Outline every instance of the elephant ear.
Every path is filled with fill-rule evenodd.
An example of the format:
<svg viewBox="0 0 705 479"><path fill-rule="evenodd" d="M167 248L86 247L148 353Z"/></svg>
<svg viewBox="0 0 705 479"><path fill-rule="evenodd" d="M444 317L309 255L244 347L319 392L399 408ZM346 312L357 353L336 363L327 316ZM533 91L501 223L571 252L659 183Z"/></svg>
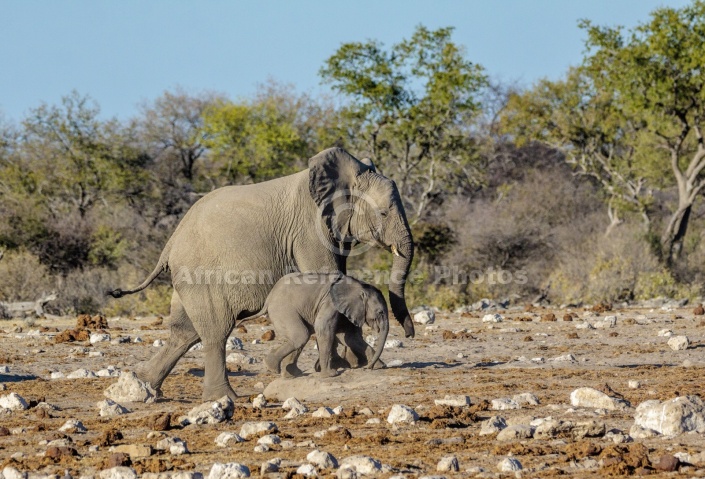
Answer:
<svg viewBox="0 0 705 479"><path fill-rule="evenodd" d="M369 158L363 158L359 161L361 162L369 168L372 172L376 172L377 171L375 166L371 159Z"/></svg>
<svg viewBox="0 0 705 479"><path fill-rule="evenodd" d="M330 293L334 307L357 327L362 327L365 322L367 302L367 294L361 284L349 277L343 277L331 286Z"/></svg>
<svg viewBox="0 0 705 479"><path fill-rule="evenodd" d="M341 148L331 148L321 152L309 160L309 191L316 205L321 209L326 225L336 238L341 241L350 238L349 221L353 211L350 206L351 198L351 190L354 186L359 175L367 171L374 170L374 166L370 160L369 165L360 161Z"/></svg>

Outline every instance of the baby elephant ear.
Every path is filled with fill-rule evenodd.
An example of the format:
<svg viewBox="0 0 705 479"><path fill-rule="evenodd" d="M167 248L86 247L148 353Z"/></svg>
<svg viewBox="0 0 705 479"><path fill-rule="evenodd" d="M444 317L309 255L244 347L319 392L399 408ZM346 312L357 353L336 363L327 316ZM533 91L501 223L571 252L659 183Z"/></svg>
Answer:
<svg viewBox="0 0 705 479"><path fill-rule="evenodd" d="M335 308L357 327L362 327L365 322L367 299L367 294L358 282L349 277L343 277L331 286L330 294Z"/></svg>

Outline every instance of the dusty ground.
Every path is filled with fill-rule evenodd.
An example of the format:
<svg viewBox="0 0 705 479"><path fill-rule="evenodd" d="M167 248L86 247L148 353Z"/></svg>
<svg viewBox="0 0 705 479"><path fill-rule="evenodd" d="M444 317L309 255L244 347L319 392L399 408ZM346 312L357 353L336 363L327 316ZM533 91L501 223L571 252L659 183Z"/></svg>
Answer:
<svg viewBox="0 0 705 479"><path fill-rule="evenodd" d="M417 325L417 339L404 339L402 329L395 323L389 337L403 340L403 348L387 349L381 358L387 362L401 359L402 365L379 370L347 370L335 378L319 380L314 375L283 382L264 369L262 357L278 343L275 341L253 344L269 327L263 322L246 324L247 332L236 332L246 349L243 352L257 359L257 363L241 367L230 365L230 380L237 393L243 394L232 420L218 425L178 427L175 418L201 403L202 352L188 352L163 385L164 398L152 404L125 403L133 412L114 418L100 418L95 404L104 398L103 390L117 378L48 379L52 371L67 374L79 368L97 371L110 365L127 371L156 351L152 343L157 339L167 339L166 319L163 325L154 325L155 318L110 318L108 331L113 338L139 336L145 341L115 345L102 342L92 346L87 341L54 343L55 332L26 333L43 327L62 331L76 326L76 318L38 320L29 326L22 320L0 322L0 366L8 365L10 373L0 373L0 382L7 387L0 395L16 392L32 403L42 400L59 408L47 415L37 408L0 415L0 424L12 434L0 437L0 469L8 464L20 470L90 476L105 467L111 454L107 431L120 430L123 439L113 439L112 444L144 444L154 446L159 438L148 438L154 417L171 411L173 428L164 433L187 441L190 455L177 456L156 452L147 458L133 458L132 466L138 473L189 470L207 474L214 462L243 462L258 476L260 465L275 456L291 462L285 464L284 473L294 473L314 444L305 443L287 450L275 445L272 451L255 454L253 440L220 449L213 441L223 431L239 432L242 422L269 419L279 425L279 437L297 443L311 442L339 459L356 454L370 455L388 466L382 476L402 474L409 476L436 475L436 465L443 456L454 454L460 462L460 473L444 473L448 477L497 476L497 463L511 453L524 465L523 477L601 477L628 469L586 469L580 467L591 448L594 453L602 448L614 452L609 438L583 439L579 445L570 439L537 440L535 439L499 443L494 436L479 436L480 421L499 414L510 422L528 416L575 420L581 418L604 420L608 430L615 428L627 433L633 423L633 411L571 410L569 394L579 386L602 388L606 383L634 406L647 399L669 399L679 395L703 393L705 316L694 316L692 309L626 309L594 314L585 310L536 309L528 312L522 308L499 312L505 317L503 323L482 323L482 314L438 313L435 325ZM325 419L312 418L310 413L288 421L275 397L263 411L252 409L248 399L278 380L268 391L277 390L281 396L295 395L313 411L320 406L343 406L344 414ZM646 446L652 463L665 453L690 452L692 455L705 450L705 436L690 433L675 438L652 438L621 446L626 456L640 443ZM69 434L78 456L43 457L47 447L42 442L63 436L57 431L67 419L80 419L89 431L82 434ZM541 403L518 410L486 411L484 402L525 392L536 394ZM392 426L385 421L392 404L411 405L422 417L416 425ZM434 407L434 400L447 394L467 394L475 407L460 409ZM690 337L691 345L687 351L672 351L658 332L665 328ZM584 319L598 320L606 315L616 315L617 327L595 330L575 329ZM705 477L705 463L682 467L680 474ZM302 356L302 368L310 372L316 353L311 343ZM558 362L548 360L571 353L576 362ZM318 437L314 434L337 424L344 428ZM554 311L559 321L542 321L541 316ZM100 351L105 355L93 358L79 348ZM567 312L578 313L574 321L561 321ZM628 380L639 380L642 387L628 388ZM367 424L369 417L379 417L379 424ZM538 356L547 360L542 363L530 362ZM358 413L370 407L373 416ZM18 325L24 330L20 333L12 331Z"/></svg>

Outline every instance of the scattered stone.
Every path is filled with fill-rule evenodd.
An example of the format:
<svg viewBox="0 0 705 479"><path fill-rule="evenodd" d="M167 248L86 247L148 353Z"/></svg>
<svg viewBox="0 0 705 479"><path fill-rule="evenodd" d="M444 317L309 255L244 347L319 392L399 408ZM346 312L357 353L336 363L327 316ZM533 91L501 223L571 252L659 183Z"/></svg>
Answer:
<svg viewBox="0 0 705 479"><path fill-rule="evenodd" d="M274 340L276 335L274 330L266 330L261 337L262 341L270 341Z"/></svg>
<svg viewBox="0 0 705 479"><path fill-rule="evenodd" d="M637 439L643 439L655 437L659 435L659 433L652 429L643 427L635 423L630 429L629 434L632 438Z"/></svg>
<svg viewBox="0 0 705 479"><path fill-rule="evenodd" d="M59 446L61 447L54 446L50 446L45 450L44 457L50 458L54 460L60 460L64 457L68 457L75 456L79 453L74 448L67 446Z"/></svg>
<svg viewBox="0 0 705 479"><path fill-rule="evenodd" d="M290 397L283 402L282 408L285 410L289 410L289 413L284 418L288 419L294 418L308 412L308 408L296 398Z"/></svg>
<svg viewBox="0 0 705 479"><path fill-rule="evenodd" d="M50 374L50 379L60 379L65 378L64 372L56 371Z"/></svg>
<svg viewBox="0 0 705 479"><path fill-rule="evenodd" d="M698 304L695 308L694 307L693 314L697 316L701 315L705 315L705 309L702 304Z"/></svg>
<svg viewBox="0 0 705 479"><path fill-rule="evenodd" d="M501 315L497 313L493 314L487 314L483 316L482 321L482 322L489 323L498 323L503 321L503 319L502 315Z"/></svg>
<svg viewBox="0 0 705 479"><path fill-rule="evenodd" d="M131 444L129 445L123 445L115 446L112 450L117 453L123 453L129 455L131 458L148 457L152 455L152 448L147 445L141 445Z"/></svg>
<svg viewBox="0 0 705 479"><path fill-rule="evenodd" d="M21 472L17 469L10 466L6 466L1 472L0 476L4 477L4 479L26 479L28 474Z"/></svg>
<svg viewBox="0 0 705 479"><path fill-rule="evenodd" d="M651 400L643 402L637 406L635 414L635 424L646 429L651 429L661 434L668 435L676 435L691 431L701 433L705 432L705 406L699 396L684 396L665 401Z"/></svg>
<svg viewBox="0 0 705 479"><path fill-rule="evenodd" d="M553 358L548 359L548 361L557 362L576 362L576 358L571 353Z"/></svg>
<svg viewBox="0 0 705 479"><path fill-rule="evenodd" d="M99 410L99 415L108 417L125 414L131 412L126 408L110 399L106 399L97 403L96 405Z"/></svg>
<svg viewBox="0 0 705 479"><path fill-rule="evenodd" d="M459 472L459 463L457 457L453 455L449 456L445 456L438 462L436 470L440 472Z"/></svg>
<svg viewBox="0 0 705 479"><path fill-rule="evenodd" d="M576 407L580 407L613 410L623 410L628 407L628 403L624 400L610 396L596 389L588 387L582 387L573 391L570 396L572 405Z"/></svg>
<svg viewBox="0 0 705 479"><path fill-rule="evenodd" d="M588 330L595 329L595 327L590 323L586 321L587 322L580 323L575 326L577 330L578 329L584 329Z"/></svg>
<svg viewBox="0 0 705 479"><path fill-rule="evenodd" d="M499 462L497 469L501 472L511 472L518 471L523 469L522 465L517 459L508 457Z"/></svg>
<svg viewBox="0 0 705 479"><path fill-rule="evenodd" d="M672 472L677 470L680 463L680 460L676 457L670 454L664 454L659 458L659 462L653 465L653 467L658 470L666 472Z"/></svg>
<svg viewBox="0 0 705 479"><path fill-rule="evenodd" d="M244 348L243 342L238 338L236 337L229 337L226 343L226 349L227 351L234 350L243 350Z"/></svg>
<svg viewBox="0 0 705 479"><path fill-rule="evenodd" d="M481 425L480 436L490 435L499 433L502 430L507 427L506 421L503 417L499 416L493 416L488 419L482 422Z"/></svg>
<svg viewBox="0 0 705 479"><path fill-rule="evenodd" d="M217 401L211 401L200 405L192 409L186 416L179 418L181 424L216 424L231 418L234 411L234 403L228 396L224 396Z"/></svg>
<svg viewBox="0 0 705 479"><path fill-rule="evenodd" d="M80 420L70 419L63 424L59 429L59 431L74 434L79 433L83 433L87 432L87 430Z"/></svg>
<svg viewBox="0 0 705 479"><path fill-rule="evenodd" d="M445 395L443 399L438 399L434 400L435 405L442 406L463 407L472 405L469 397L464 395Z"/></svg>
<svg viewBox="0 0 705 479"><path fill-rule="evenodd" d="M181 439L177 437L168 437L158 441L155 447L158 450L169 451L171 455L180 455L189 453L186 442Z"/></svg>
<svg viewBox="0 0 705 479"><path fill-rule="evenodd" d="M671 349L675 351L688 349L689 345L689 339L685 336L672 336L668 341L668 345Z"/></svg>
<svg viewBox="0 0 705 479"><path fill-rule="evenodd" d="M268 404L263 394L259 394L252 400L252 404L254 409L263 409Z"/></svg>
<svg viewBox="0 0 705 479"><path fill-rule="evenodd" d="M308 454L306 459L312 464L321 469L334 469L338 468L338 462L336 458L328 452L322 451L316 449Z"/></svg>
<svg viewBox="0 0 705 479"><path fill-rule="evenodd" d="M159 348L159 347L163 347L165 343L164 342L163 340L159 339L158 339L154 341L153 346Z"/></svg>
<svg viewBox="0 0 705 479"><path fill-rule="evenodd" d="M353 469L356 473L364 475L372 475L380 473L382 469L380 462L368 456L360 455L355 455L343 459L341 463L341 468Z"/></svg>
<svg viewBox="0 0 705 479"><path fill-rule="evenodd" d="M275 434L268 434L259 438L257 442L259 444L270 446L272 445L276 445L281 443L281 440L279 436Z"/></svg>
<svg viewBox="0 0 705 479"><path fill-rule="evenodd" d="M200 342L196 344L189 349L189 352L202 351L204 348L202 342Z"/></svg>
<svg viewBox="0 0 705 479"><path fill-rule="evenodd" d="M116 367L111 365L107 367L107 368L99 370L96 374L97 377L119 377L120 373L120 371L115 368Z"/></svg>
<svg viewBox="0 0 705 479"><path fill-rule="evenodd" d="M500 441L518 440L531 438L533 436L535 428L525 425L513 425L505 428L500 431L497 436L497 440Z"/></svg>
<svg viewBox="0 0 705 479"><path fill-rule="evenodd" d="M673 333L671 330L667 329L663 329L659 331L657 335L660 337L670 337L674 334Z"/></svg>
<svg viewBox="0 0 705 479"><path fill-rule="evenodd" d="M591 420L586 421L579 421L575 423L571 429L571 433L574 440L579 440L588 437L601 437L605 435L606 429L605 423L601 421Z"/></svg>
<svg viewBox="0 0 705 479"><path fill-rule="evenodd" d="M279 472L280 465L282 461L280 458L275 458L270 460L263 463L260 467L260 474L263 475L270 473L274 473Z"/></svg>
<svg viewBox="0 0 705 479"><path fill-rule="evenodd" d="M397 339L389 339L385 341L384 349L389 349L402 348L403 346L403 342Z"/></svg>
<svg viewBox="0 0 705 479"><path fill-rule="evenodd" d="M330 408L326 407L319 407L314 413L313 411L312 417L321 418L329 418L333 416L334 414L332 410Z"/></svg>
<svg viewBox="0 0 705 479"><path fill-rule="evenodd" d="M395 360L388 361L387 364L387 368L394 368L399 367L403 365L403 361L399 359L393 359Z"/></svg>
<svg viewBox="0 0 705 479"><path fill-rule="evenodd" d="M256 362L254 358L239 352L235 352L229 354L226 358L226 362L230 363L241 364L253 364Z"/></svg>
<svg viewBox="0 0 705 479"><path fill-rule="evenodd" d="M128 467L120 466L116 466L99 472L100 479L137 479L137 473L132 468Z"/></svg>
<svg viewBox="0 0 705 479"><path fill-rule="evenodd" d="M414 424L419 418L418 414L411 408L405 405L396 404L392 406L387 419L387 423L394 424L401 423Z"/></svg>
<svg viewBox="0 0 705 479"><path fill-rule="evenodd" d="M521 407L525 405L536 406L540 404L539 400L534 394L530 393L521 393L513 396L512 400Z"/></svg>
<svg viewBox="0 0 705 479"><path fill-rule="evenodd" d="M206 479L237 479L250 477L250 471L247 466L237 463L214 463Z"/></svg>
<svg viewBox="0 0 705 479"><path fill-rule="evenodd" d="M543 322L553 322L557 321L557 318L554 313L547 313L542 315L540 320Z"/></svg>
<svg viewBox="0 0 705 479"><path fill-rule="evenodd" d="M313 465L309 464L304 464L300 466L296 469L296 474L299 475L306 477L313 477L317 476L316 468Z"/></svg>
<svg viewBox="0 0 705 479"><path fill-rule="evenodd" d="M10 393L10 394L0 397L0 408L11 410L25 410L29 408L27 401L23 397L16 393Z"/></svg>
<svg viewBox="0 0 705 479"><path fill-rule="evenodd" d="M247 440L253 437L259 436L265 434L275 433L278 432L278 427L272 422L262 421L260 422L245 422L242 426L239 434L243 439Z"/></svg>
<svg viewBox="0 0 705 479"><path fill-rule="evenodd" d="M94 372L91 371L83 368L81 368L74 371L72 372L65 377L68 379L93 378L97 377Z"/></svg>
<svg viewBox="0 0 705 479"><path fill-rule="evenodd" d="M416 313L413 317L413 321L418 324L433 324L435 321L435 315L434 310L426 309Z"/></svg>
<svg viewBox="0 0 705 479"><path fill-rule="evenodd" d="M255 446L253 450L256 453L261 453L268 452L270 449L267 445L259 444Z"/></svg>
<svg viewBox="0 0 705 479"><path fill-rule="evenodd" d="M343 413L344 409L342 405L341 405L339 406L338 406L332 410L334 414L339 416L340 415Z"/></svg>
<svg viewBox="0 0 705 479"><path fill-rule="evenodd" d="M513 400L514 399L509 398L501 398L497 399L493 399L491 402L491 410L508 410L519 409L522 407Z"/></svg>
<svg viewBox="0 0 705 479"><path fill-rule="evenodd" d="M226 447L238 443L245 441L241 436L235 433L229 432L222 432L215 440L215 444L220 447Z"/></svg>
<svg viewBox="0 0 705 479"><path fill-rule="evenodd" d="M637 389L641 387L641 385L640 381L636 380L629 380L628 383L628 387L631 389Z"/></svg>
<svg viewBox="0 0 705 479"><path fill-rule="evenodd" d="M118 382L110 386L104 391L104 395L110 399L118 403L125 402L138 402L153 403L156 397L156 393L150 385L138 379L134 372L127 372L123 371L120 375Z"/></svg>

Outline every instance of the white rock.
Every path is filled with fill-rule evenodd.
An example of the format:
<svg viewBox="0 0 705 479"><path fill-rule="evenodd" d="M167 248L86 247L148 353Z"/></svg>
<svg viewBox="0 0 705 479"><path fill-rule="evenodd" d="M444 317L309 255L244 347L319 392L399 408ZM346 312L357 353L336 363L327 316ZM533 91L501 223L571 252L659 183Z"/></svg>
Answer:
<svg viewBox="0 0 705 479"><path fill-rule="evenodd" d="M163 347L165 343L164 342L163 340L159 339L158 339L154 341L153 346L154 347Z"/></svg>
<svg viewBox="0 0 705 479"><path fill-rule="evenodd" d="M0 373L8 373L10 372L10 368L8 366L2 365L4 366L0 366Z"/></svg>
<svg viewBox="0 0 705 479"><path fill-rule="evenodd" d="M667 329L663 329L658 332L658 336L661 337L670 337L674 334L673 333L671 330Z"/></svg>
<svg viewBox="0 0 705 479"><path fill-rule="evenodd" d="M267 402L263 394L259 394L259 395L255 397L252 401L253 408L258 409L260 409L264 408L267 404Z"/></svg>
<svg viewBox="0 0 705 479"><path fill-rule="evenodd" d="M58 430L62 432L79 433L83 433L87 432L87 430L80 420L71 419L65 422Z"/></svg>
<svg viewBox="0 0 705 479"><path fill-rule="evenodd" d="M230 363L241 364L253 364L256 362L254 358L239 352L235 352L229 354L226 358L226 362Z"/></svg>
<svg viewBox="0 0 705 479"><path fill-rule="evenodd" d="M535 406L540 404L539 400L534 394L530 393L521 393L513 396L512 400L520 406L526 405Z"/></svg>
<svg viewBox="0 0 705 479"><path fill-rule="evenodd" d="M403 346L403 342L397 339L389 339L385 341L385 345L384 348L387 349L402 348Z"/></svg>
<svg viewBox="0 0 705 479"><path fill-rule="evenodd" d="M534 428L530 426L524 425L513 425L505 428L500 431L497 436L497 440L500 441L516 440L527 439L532 437L534 433Z"/></svg>
<svg viewBox="0 0 705 479"><path fill-rule="evenodd" d="M110 399L106 399L97 403L96 405L99 410L99 415L108 417L113 416L125 414L131 412L126 408Z"/></svg>
<svg viewBox="0 0 705 479"><path fill-rule="evenodd" d="M304 413L308 412L308 408L302 403L294 397L289 397L291 398L286 399L282 405L282 409L287 410L296 410L301 413Z"/></svg>
<svg viewBox="0 0 705 479"><path fill-rule="evenodd" d="M493 416L486 420L481 423L481 429L479 435L481 436L490 435L498 433L502 430L508 426L504 418L500 416Z"/></svg>
<svg viewBox="0 0 705 479"><path fill-rule="evenodd" d="M267 452L270 450L269 446L262 444L257 444L253 449L254 452L257 453L262 453Z"/></svg>
<svg viewBox="0 0 705 479"><path fill-rule="evenodd" d="M334 414L332 410L330 408L326 407L321 407L312 413L312 417L321 418L329 418L333 416Z"/></svg>
<svg viewBox="0 0 705 479"><path fill-rule="evenodd" d="M682 396L667 401L661 402L657 400L651 400L643 402L637 406L635 414L635 424L646 429L651 429L665 435L676 435L691 431L705 433L705 406L699 396Z"/></svg>
<svg viewBox="0 0 705 479"><path fill-rule="evenodd" d="M235 337L229 337L226 343L226 350L230 351L231 350L243 350L244 346L242 341L239 338Z"/></svg>
<svg viewBox="0 0 705 479"><path fill-rule="evenodd" d="M387 419L387 422L391 424L402 423L414 424L419 418L418 414L411 408L405 405L396 404L392 406Z"/></svg>
<svg viewBox="0 0 705 479"><path fill-rule="evenodd" d="M0 477L3 477L5 479L24 479L28 477L27 473L19 471L19 470L10 466L6 466L2 471Z"/></svg>
<svg viewBox="0 0 705 479"><path fill-rule="evenodd" d="M659 433L653 429L645 428L635 423L630 429L629 434L632 438L637 439L642 439L655 437L659 435Z"/></svg>
<svg viewBox="0 0 705 479"><path fill-rule="evenodd" d="M413 317L413 321L418 324L431 324L435 322L435 312L429 309L426 309L416 313Z"/></svg>
<svg viewBox="0 0 705 479"><path fill-rule="evenodd" d="M572 354L568 353L568 354L548 359L548 361L559 362L574 362L577 360L576 359Z"/></svg>
<svg viewBox="0 0 705 479"><path fill-rule="evenodd" d="M133 343L142 343L143 341L143 339L141 337L137 336L133 339Z"/></svg>
<svg viewBox="0 0 705 479"><path fill-rule="evenodd" d="M206 479L238 479L250 477L250 471L247 466L237 463L214 463Z"/></svg>
<svg viewBox="0 0 705 479"><path fill-rule="evenodd" d="M90 344L94 344L102 342L108 342L112 339L111 338L110 334L96 333L92 333L89 338Z"/></svg>
<svg viewBox="0 0 705 479"><path fill-rule="evenodd" d="M59 371L55 371L50 374L50 379L60 379L65 377L64 373Z"/></svg>
<svg viewBox="0 0 705 479"><path fill-rule="evenodd" d="M107 368L100 370L96 373L96 376L101 377L119 377L120 373L121 372L114 367L116 366L109 365Z"/></svg>
<svg viewBox="0 0 705 479"><path fill-rule="evenodd" d="M274 445L280 444L281 440L279 436L275 434L268 434L261 437L257 440L257 443L269 446Z"/></svg>
<svg viewBox="0 0 705 479"><path fill-rule="evenodd" d="M28 404L23 397L16 393L10 393L10 394L0 397L0 408L12 410L24 410L28 409Z"/></svg>
<svg viewBox="0 0 705 479"><path fill-rule="evenodd" d="M260 475L264 475L270 473L274 473L278 472L281 464L281 458L274 458L261 464L260 470Z"/></svg>
<svg viewBox="0 0 705 479"><path fill-rule="evenodd" d="M399 367L403 365L403 361L398 359L395 359L387 362L387 367L390 368Z"/></svg>
<svg viewBox="0 0 705 479"><path fill-rule="evenodd" d="M497 467L499 471L504 472L509 472L518 471L523 469L522 465L517 459L508 457L499 462Z"/></svg>
<svg viewBox="0 0 705 479"><path fill-rule="evenodd" d="M371 418L366 421L366 424L374 425L375 424L380 424L381 422L382 421L378 418Z"/></svg>
<svg viewBox="0 0 705 479"><path fill-rule="evenodd" d="M617 398L611 397L604 393L593 388L583 387L573 391L570 396L572 406L589 408L613 410L624 410L628 406L626 402Z"/></svg>
<svg viewBox="0 0 705 479"><path fill-rule="evenodd" d="M519 409L522 407L513 400L514 399L509 398L500 398L491 400L491 410L508 410Z"/></svg>
<svg viewBox="0 0 705 479"><path fill-rule="evenodd" d="M316 468L313 465L309 464L303 464L297 468L296 473L305 477L313 477L317 476Z"/></svg>
<svg viewBox="0 0 705 479"><path fill-rule="evenodd" d="M128 467L124 467L115 467L101 471L100 471L99 475L100 479L137 479L137 474L132 468Z"/></svg>
<svg viewBox="0 0 705 479"><path fill-rule="evenodd" d="M180 455L188 453L187 443L181 439L177 437L167 437L158 441L155 447L156 450L165 451L169 451L173 455Z"/></svg>
<svg viewBox="0 0 705 479"><path fill-rule="evenodd" d="M347 457L341 461L341 468L353 468L358 474L369 475L373 475L381 472L382 468L380 462L368 456L360 455L356 455L354 456Z"/></svg>
<svg viewBox="0 0 705 479"><path fill-rule="evenodd" d="M583 322L576 325L576 329L584 329L588 330L595 329L595 328L591 323L587 322Z"/></svg>
<svg viewBox="0 0 705 479"><path fill-rule="evenodd" d="M156 393L150 385L138 379L134 372L127 372L123 371L120 375L118 382L110 386L104 391L104 395L110 399L118 403L125 402L140 402L151 403L155 401Z"/></svg>
<svg viewBox="0 0 705 479"><path fill-rule="evenodd" d="M493 314L487 314L483 316L482 321L482 322L489 323L498 323L503 321L503 319L502 315L501 315L497 313Z"/></svg>
<svg viewBox="0 0 705 479"><path fill-rule="evenodd" d="M94 358L95 357L103 357L106 355L101 351L91 351L88 353L88 357Z"/></svg>
<svg viewBox="0 0 705 479"><path fill-rule="evenodd" d="M245 440L236 433L228 432L223 432L216 438L215 442L217 446L222 447L226 447L233 444L239 443Z"/></svg>
<svg viewBox="0 0 705 479"><path fill-rule="evenodd" d="M629 380L628 383L628 387L632 389L637 389L641 387L641 385L640 381L636 380Z"/></svg>
<svg viewBox="0 0 705 479"><path fill-rule="evenodd" d="M469 397L464 395L445 395L443 399L438 399L434 400L435 405L448 406L457 407L461 407L470 406L471 402Z"/></svg>
<svg viewBox="0 0 705 479"><path fill-rule="evenodd" d="M264 433L274 433L278 431L277 425L272 422L262 421L260 422L245 422L242 426L239 434L243 439L247 440L254 436L258 436Z"/></svg>
<svg viewBox="0 0 705 479"><path fill-rule="evenodd" d="M344 409L342 405L339 405L332 410L335 415L340 415L343 413Z"/></svg>
<svg viewBox="0 0 705 479"><path fill-rule="evenodd" d="M312 464L321 469L335 469L338 467L338 463L335 457L328 452L322 451L316 449L316 450L310 452L307 456L307 460Z"/></svg>
<svg viewBox="0 0 705 479"><path fill-rule="evenodd" d="M607 316L601 321L599 321L594 324L595 328L602 329L613 328L616 326L617 320L616 316Z"/></svg>
<svg viewBox="0 0 705 479"><path fill-rule="evenodd" d="M93 378L96 377L95 373L89 370L81 368L76 370L72 372L65 377L68 379L89 378Z"/></svg>
<svg viewBox="0 0 705 479"><path fill-rule="evenodd" d="M231 418L234 410L234 403L228 396L224 396L217 401L211 401L200 405L194 408L185 416L179 419L184 424L217 424Z"/></svg>
<svg viewBox="0 0 705 479"><path fill-rule="evenodd" d="M672 336L668 341L668 345L671 349L675 351L688 349L689 345L689 339L685 336Z"/></svg>
<svg viewBox="0 0 705 479"><path fill-rule="evenodd" d="M443 457L438 463L436 470L440 472L459 472L459 465L457 457L453 455Z"/></svg>
<svg viewBox="0 0 705 479"><path fill-rule="evenodd" d="M357 474L354 468L346 466L347 467L342 467L337 470L336 473L336 479L357 479Z"/></svg>

